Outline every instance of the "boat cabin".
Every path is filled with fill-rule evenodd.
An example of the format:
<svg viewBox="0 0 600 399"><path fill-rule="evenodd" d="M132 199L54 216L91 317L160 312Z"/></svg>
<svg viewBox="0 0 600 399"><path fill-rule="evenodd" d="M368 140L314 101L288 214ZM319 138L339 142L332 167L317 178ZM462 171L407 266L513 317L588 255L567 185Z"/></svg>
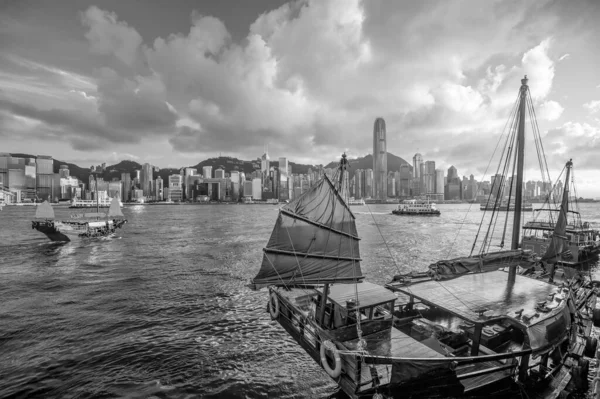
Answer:
<svg viewBox="0 0 600 399"><path fill-rule="evenodd" d="M338 339L342 341L356 338L357 333L356 326L359 317L363 334L368 334L392 328L392 324L394 304L397 298L395 294L381 286L367 282L355 284L338 284L330 286L326 294L323 287L316 290L320 294L314 297L315 304L315 319L322 328L329 330L339 330ZM325 307L321 305L325 298Z"/></svg>
<svg viewBox="0 0 600 399"><path fill-rule="evenodd" d="M568 290L540 281L517 275L514 282L509 281L507 272L501 271L469 274L457 279L448 280L441 283L434 280L427 280L406 286L389 284L389 288L406 295L404 304L397 316L411 321L400 330L407 330L410 335L418 339L420 335L427 337L434 335L442 338L440 343L451 346L447 349L456 356L455 350L461 349L460 355L476 356L480 354L492 354L531 349L534 356L541 354L548 349L566 342L571 325L571 318L567 294ZM460 342L465 348L456 346L451 342Z"/></svg>

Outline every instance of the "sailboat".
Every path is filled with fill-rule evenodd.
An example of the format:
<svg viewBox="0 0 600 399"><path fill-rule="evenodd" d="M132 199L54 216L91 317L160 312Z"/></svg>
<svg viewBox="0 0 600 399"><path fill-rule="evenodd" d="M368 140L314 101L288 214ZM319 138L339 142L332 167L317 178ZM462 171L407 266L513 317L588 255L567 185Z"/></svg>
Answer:
<svg viewBox="0 0 600 399"><path fill-rule="evenodd" d="M537 150L543 149L534 119L533 105L529 93L527 76L522 81L510 124L511 128L499 167L501 175L506 175L512 166L513 177L509 191L509 199L514 194L514 208L510 249L503 249L510 215L503 213L505 220L498 219L498 213L493 209L488 228L479 242L478 237L485 222L483 218L470 255L432 263L426 272L395 276L385 287L401 295L400 310L394 313L399 328L410 336L430 340L452 356L456 356L458 377L464 387L464 394L501 393L518 396L505 391L508 387L516 385L540 398L566 397L574 392L586 392L590 358L595 355L597 343L590 335L597 292L595 287L578 274L557 284L548 273L527 277L517 272L535 268L540 263L540 256L522 247L520 239L523 192L523 176L526 110L529 110ZM493 226L504 225L501 236L495 236ZM500 250L490 251L493 239L499 242ZM545 253L546 260L556 261L556 254ZM560 226L555 226L555 237L560 236ZM479 252L473 254L477 243L481 244Z"/></svg>
<svg viewBox="0 0 600 399"><path fill-rule="evenodd" d="M560 207L551 207L549 195L546 200L543 208L536 209L535 218L523 225L523 238L522 245L523 249L530 250L542 257L542 261L548 261L572 267L576 267L596 258L600 250L600 232L596 229L591 228L588 222L583 222L575 200L574 210L570 196L571 174L573 163L570 159L563 170L566 174ZM557 212L558 218L554 219Z"/></svg>
<svg viewBox="0 0 600 399"><path fill-rule="evenodd" d="M119 199L115 197L112 201L107 213L96 212L80 214L72 214L70 220L56 220L52 206L46 201L37 207L35 218L36 220L32 221L32 228L39 231L44 234L52 241L71 241L85 239L107 237L113 235L118 228L122 228L127 221L121 211Z"/></svg>

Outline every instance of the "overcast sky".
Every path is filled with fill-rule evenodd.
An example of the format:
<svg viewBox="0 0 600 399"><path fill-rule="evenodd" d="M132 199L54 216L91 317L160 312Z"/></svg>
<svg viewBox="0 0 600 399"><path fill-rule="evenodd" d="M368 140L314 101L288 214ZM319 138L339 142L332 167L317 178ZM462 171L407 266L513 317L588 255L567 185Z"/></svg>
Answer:
<svg viewBox="0 0 600 399"><path fill-rule="evenodd" d="M272 159L283 155L298 163L328 163L345 150L352 156L371 154L373 121L381 115L387 122L388 151L411 161L416 151L443 169L455 164L460 175L473 173L480 180L518 94L521 78L527 73L546 153L553 179L568 159L573 158L578 191L584 195L600 197L600 3L594 0L541 1L388 1L322 0L290 2L271 0L233 1L165 0L14 0L1 2L0 17L0 151L46 154L84 166L129 159L169 168L190 165L219 153L246 159L260 157L266 144ZM536 159L532 146L528 147L530 159Z"/></svg>

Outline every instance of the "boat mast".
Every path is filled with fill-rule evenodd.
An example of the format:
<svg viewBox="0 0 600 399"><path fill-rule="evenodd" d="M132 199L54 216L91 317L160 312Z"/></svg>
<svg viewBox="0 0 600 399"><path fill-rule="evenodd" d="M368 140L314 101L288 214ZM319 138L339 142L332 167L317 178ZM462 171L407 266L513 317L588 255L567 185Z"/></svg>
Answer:
<svg viewBox="0 0 600 399"><path fill-rule="evenodd" d="M525 121L526 105L528 89L528 80L526 74L521 81L522 85L520 89L520 99L518 115L519 119L517 135L517 175L515 199L515 205L513 225L512 236L512 242L511 249L515 250L519 248L520 244L520 231L522 207L522 201L523 181L525 134L524 135L525 125ZM516 265L514 265L509 267L509 279L515 280L516 272Z"/></svg>

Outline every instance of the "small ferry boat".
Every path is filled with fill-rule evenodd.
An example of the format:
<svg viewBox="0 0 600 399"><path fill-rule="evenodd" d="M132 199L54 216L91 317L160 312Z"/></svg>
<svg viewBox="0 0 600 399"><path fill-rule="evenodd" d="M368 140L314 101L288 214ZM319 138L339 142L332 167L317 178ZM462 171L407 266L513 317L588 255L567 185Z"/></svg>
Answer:
<svg viewBox="0 0 600 399"><path fill-rule="evenodd" d="M428 216L438 216L442 213L437 208L435 203L432 203L428 201L406 200L400 203L397 209L392 211L393 214L398 215L405 215Z"/></svg>
<svg viewBox="0 0 600 399"><path fill-rule="evenodd" d="M348 205L353 206L364 206L365 204L365 200L361 198L359 199L355 199L354 197L350 197L347 203Z"/></svg>
<svg viewBox="0 0 600 399"><path fill-rule="evenodd" d="M95 208L97 207L102 208L106 208L110 207L113 200L109 197L104 197L106 198L97 201L95 200L84 200L77 198L73 199L70 204L69 208ZM115 197L120 207L123 207L121 200Z"/></svg>

